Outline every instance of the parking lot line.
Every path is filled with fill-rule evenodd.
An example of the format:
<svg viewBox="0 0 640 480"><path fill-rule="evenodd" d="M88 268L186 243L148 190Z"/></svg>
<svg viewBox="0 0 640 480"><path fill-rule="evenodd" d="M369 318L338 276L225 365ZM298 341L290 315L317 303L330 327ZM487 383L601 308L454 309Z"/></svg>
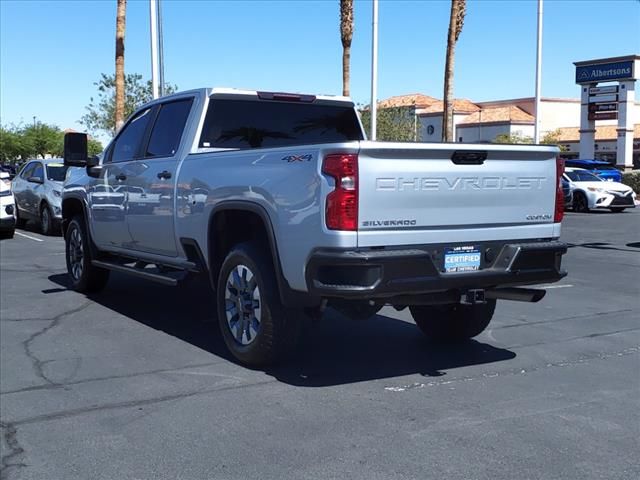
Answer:
<svg viewBox="0 0 640 480"><path fill-rule="evenodd" d="M45 240L41 239L28 235L15 231L14 233L17 235L27 238L28 238L35 241L42 242Z"/></svg>

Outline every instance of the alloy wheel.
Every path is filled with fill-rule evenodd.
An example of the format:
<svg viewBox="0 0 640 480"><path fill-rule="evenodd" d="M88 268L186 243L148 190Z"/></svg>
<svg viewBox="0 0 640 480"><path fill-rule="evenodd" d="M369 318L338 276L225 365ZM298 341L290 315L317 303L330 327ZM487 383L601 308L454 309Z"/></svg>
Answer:
<svg viewBox="0 0 640 480"><path fill-rule="evenodd" d="M80 280L83 270L83 263L84 255L82 238L80 232L77 228L73 228L69 235L69 241L68 256L71 274L76 281Z"/></svg>
<svg viewBox="0 0 640 480"><path fill-rule="evenodd" d="M225 312L227 325L235 341L244 346L249 345L255 341L260 330L261 312L260 290L257 282L257 278L248 266L240 264L234 267L228 275L225 287Z"/></svg>

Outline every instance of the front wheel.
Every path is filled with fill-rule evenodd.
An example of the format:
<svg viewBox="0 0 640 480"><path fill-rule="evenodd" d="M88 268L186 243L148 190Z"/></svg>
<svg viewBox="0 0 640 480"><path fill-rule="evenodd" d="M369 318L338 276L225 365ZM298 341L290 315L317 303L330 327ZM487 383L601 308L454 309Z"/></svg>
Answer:
<svg viewBox="0 0 640 480"><path fill-rule="evenodd" d="M67 267L73 289L79 292L86 293L96 292L102 290L105 286L109 277L109 271L92 265L92 255L90 245L90 238L87 232L83 217L77 215L70 223L67 229L65 239L65 250Z"/></svg>
<svg viewBox="0 0 640 480"><path fill-rule="evenodd" d="M477 336L486 329L492 319L496 305L496 299L491 299L482 304L470 305L458 304L418 306L411 306L410 310L416 324L428 338L438 341L461 341Z"/></svg>
<svg viewBox="0 0 640 480"><path fill-rule="evenodd" d="M40 213L40 227L42 235L52 235L54 228L54 223L53 218L50 207L46 203L41 206Z"/></svg>
<svg viewBox="0 0 640 480"><path fill-rule="evenodd" d="M218 278L216 295L219 326L226 345L234 357L246 365L260 367L275 363L293 348L298 341L303 312L284 307L281 302L277 288L277 281L270 255L254 243L242 243L232 248L223 262Z"/></svg>
<svg viewBox="0 0 640 480"><path fill-rule="evenodd" d="M588 201L584 193L580 192L574 192L573 207L574 211L582 213L588 213L589 211Z"/></svg>

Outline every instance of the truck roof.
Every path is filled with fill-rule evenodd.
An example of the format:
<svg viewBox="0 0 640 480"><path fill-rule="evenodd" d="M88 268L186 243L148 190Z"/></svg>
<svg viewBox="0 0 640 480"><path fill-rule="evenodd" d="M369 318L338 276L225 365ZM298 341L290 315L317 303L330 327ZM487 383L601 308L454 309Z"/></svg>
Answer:
<svg viewBox="0 0 640 480"><path fill-rule="evenodd" d="M200 88L177 92L157 99L148 103L153 103L162 100L166 100L175 97L183 96L186 94L199 94L207 96L228 97L237 97L241 96L254 97L259 97L262 95L270 95L282 97L274 100L287 100L283 97L300 98L310 98L315 101L319 101L323 103L346 103L350 105L355 105L351 98L339 95L316 95L297 92L276 92L242 89L226 87L214 87L212 88Z"/></svg>

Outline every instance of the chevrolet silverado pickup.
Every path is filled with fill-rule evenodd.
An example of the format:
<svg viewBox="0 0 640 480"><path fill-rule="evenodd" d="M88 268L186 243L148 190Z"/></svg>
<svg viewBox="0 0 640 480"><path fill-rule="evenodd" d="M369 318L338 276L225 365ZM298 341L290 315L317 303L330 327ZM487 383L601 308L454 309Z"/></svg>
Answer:
<svg viewBox="0 0 640 480"><path fill-rule="evenodd" d="M65 138L65 164L71 167L64 184L62 210L67 266L73 287L80 292L96 292L106 285L110 271L123 272L167 285L176 285L190 275L202 274L210 281L214 294L202 300L215 302L220 330L231 353L243 364L262 366L276 361L295 345L304 316L320 317L327 305L353 318L368 318L385 305L409 309L418 327L433 340L464 340L480 334L490 322L498 299L534 302L543 298L545 290L523 287L557 281L566 275L560 263L567 246L558 241L563 213L562 170L557 148L551 146L424 143L388 143L367 141L356 108L349 98L223 89L200 89L175 94L152 101L136 110L100 156L87 158L86 134L68 133Z"/></svg>

